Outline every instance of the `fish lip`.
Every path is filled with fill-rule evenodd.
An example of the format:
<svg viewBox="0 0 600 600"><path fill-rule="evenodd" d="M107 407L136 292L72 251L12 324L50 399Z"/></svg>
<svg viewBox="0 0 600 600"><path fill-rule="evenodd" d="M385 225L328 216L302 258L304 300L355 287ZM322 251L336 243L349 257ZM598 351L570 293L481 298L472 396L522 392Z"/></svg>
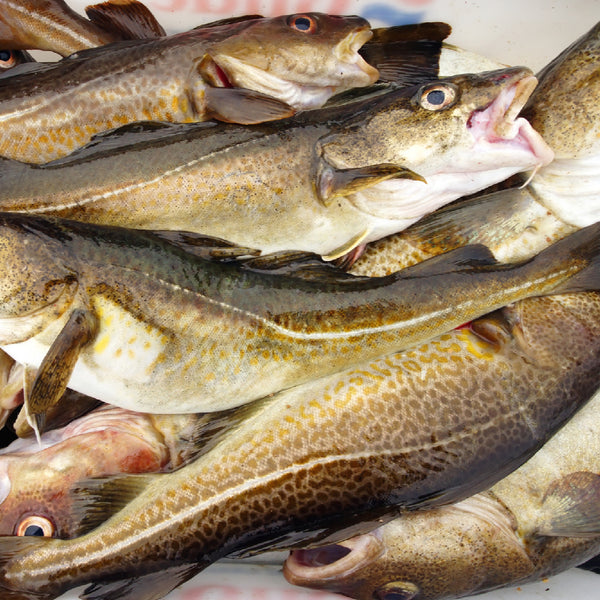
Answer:
<svg viewBox="0 0 600 600"><path fill-rule="evenodd" d="M295 585L309 584L314 585L318 582L325 582L335 580L341 576L347 576L363 568L381 556L386 550L376 531L366 534L360 535L338 543L329 545L346 548L351 551L341 558L325 565L313 566L303 564L297 557L297 551L292 551L284 564L283 572L287 581Z"/></svg>
<svg viewBox="0 0 600 600"><path fill-rule="evenodd" d="M369 84L375 83L379 78L379 71L371 65L360 55L359 51L364 44L372 38L373 32L369 26L362 26L347 34L336 46L334 51L336 59L342 62L355 65L369 77Z"/></svg>
<svg viewBox="0 0 600 600"><path fill-rule="evenodd" d="M537 159L537 168L547 165L554 159L554 153L539 134L525 118L518 116L537 85L538 80L532 73L522 77L513 84L502 89L498 95L483 109L475 110L470 116L467 123L467 127L476 141L484 141L489 143L508 142L526 149Z"/></svg>

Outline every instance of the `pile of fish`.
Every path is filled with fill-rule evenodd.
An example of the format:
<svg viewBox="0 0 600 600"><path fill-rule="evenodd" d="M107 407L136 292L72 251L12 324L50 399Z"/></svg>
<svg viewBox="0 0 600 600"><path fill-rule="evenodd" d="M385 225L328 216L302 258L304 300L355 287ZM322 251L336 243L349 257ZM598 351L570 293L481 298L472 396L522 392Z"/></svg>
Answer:
<svg viewBox="0 0 600 600"><path fill-rule="evenodd" d="M59 0L0 0L0 320L0 411L7 441L0 453L0 597L4 600L51 600L80 585L87 600L158 600L214 562L275 550L291 550L283 571L289 582L367 600L442 600L544 577L583 562L600 551L600 424L598 420L600 343L600 23L577 40L537 75L528 68L499 65L448 44L449 25L434 23L374 29L362 17L304 13L271 18L252 15L210 23L171 36L137 0L115 0L88 7L84 18ZM27 50L55 51L62 59L38 64Z"/></svg>

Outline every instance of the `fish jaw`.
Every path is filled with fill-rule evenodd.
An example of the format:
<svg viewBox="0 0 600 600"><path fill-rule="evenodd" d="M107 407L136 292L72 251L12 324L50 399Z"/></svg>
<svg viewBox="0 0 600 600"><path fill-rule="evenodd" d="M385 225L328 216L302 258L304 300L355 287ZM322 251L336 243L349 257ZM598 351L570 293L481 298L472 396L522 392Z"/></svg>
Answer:
<svg viewBox="0 0 600 600"><path fill-rule="evenodd" d="M357 536L332 545L310 549L293 550L285 562L283 572L287 581L294 585L332 589L343 594L344 586L340 580L364 569L383 555L386 549L381 538L381 528L370 533Z"/></svg>
<svg viewBox="0 0 600 600"><path fill-rule="evenodd" d="M552 161L554 154L539 134L534 130L526 119L517 116L535 87L537 79L525 70L516 68L502 71L489 79L502 85L502 77L512 78L514 83L503 87L491 101L464 114L465 129L457 133L456 143L448 142L449 149L440 146L416 147L413 155L407 154L403 164L425 178L426 182L406 179L388 179L349 197L350 202L359 210L384 221L372 227L371 241L405 228L427 214L456 199L482 190L519 172L539 169ZM437 152L440 158L432 161L427 154Z"/></svg>
<svg viewBox="0 0 600 600"><path fill-rule="evenodd" d="M291 584L331 591L362 600L384 597L392 591L412 600L428 600L459 597L494 587L509 571L514 579L529 575L534 568L516 531L516 523L511 513L495 498L486 494L478 494L461 502L429 511L410 513L392 521L367 535L353 538L327 548L292 552L284 564L284 575ZM324 565L316 562L325 560L328 556L332 557L331 563ZM443 576L452 568L452 577ZM346 549L348 554L341 556Z"/></svg>
<svg viewBox="0 0 600 600"><path fill-rule="evenodd" d="M524 78L509 88L503 89L494 101L484 110L474 112L468 122L468 128L476 143L476 151L484 152L489 145L493 145L496 151L499 145L506 145L509 151L522 150L531 156L532 167L537 169L550 163L554 157L553 151L544 141L540 134L536 132L527 120L518 115L538 83L534 75Z"/></svg>
<svg viewBox="0 0 600 600"><path fill-rule="evenodd" d="M258 91L278 99L299 110L303 110L321 107L333 94L355 87L367 86L377 81L379 74L377 70L366 62L358 52L362 45L372 37L372 31L367 27L363 27L349 33L336 45L323 69L304 72L298 69L286 68L273 69L272 64L253 65L245 55L237 56L224 53L211 53L210 57L214 65L210 70L214 75L208 77L210 83L217 86L246 88Z"/></svg>

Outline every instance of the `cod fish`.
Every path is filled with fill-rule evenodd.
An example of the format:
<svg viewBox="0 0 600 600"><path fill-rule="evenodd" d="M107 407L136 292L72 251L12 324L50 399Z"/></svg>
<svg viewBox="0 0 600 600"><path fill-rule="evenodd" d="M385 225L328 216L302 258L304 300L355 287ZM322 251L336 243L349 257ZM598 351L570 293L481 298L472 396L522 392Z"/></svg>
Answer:
<svg viewBox="0 0 600 600"><path fill-rule="evenodd" d="M205 417L198 415L149 415L107 406L103 406L59 429L44 433L41 437L41 447L32 439L14 441L0 452L0 535L43 535L62 538L72 537L79 527L68 491L73 484L89 478L119 474L169 471L180 467L195 456L200 442Z"/></svg>
<svg viewBox="0 0 600 600"><path fill-rule="evenodd" d="M26 50L35 49L53 51L64 56L85 48L99 46L122 39L120 36L105 30L75 12L62 0L0 0L0 44L5 47L17 50Z"/></svg>
<svg viewBox="0 0 600 600"><path fill-rule="evenodd" d="M384 275L456 247L471 243L484 243L500 261L514 261L526 259L545 248L548 244L600 219L600 104L595 100L600 94L600 22L556 57L539 75L539 84L530 97L523 112L553 150L556 158L548 165L538 169L533 179L523 188L511 188L461 201L433 213L406 230L380 243L374 243L365 250L364 264L360 259L351 270L355 274Z"/></svg>
<svg viewBox="0 0 600 600"><path fill-rule="evenodd" d="M42 165L31 165L0 158L0 210L44 214L92 222L147 229L192 230L266 252L294 249L315 252L333 260L357 246L403 229L438 206L502 180L516 172L550 162L553 153L526 120L516 117L537 82L527 68L510 68L478 75L461 75L416 87L396 88L351 103L299 114L291 119L247 127L230 124L134 125L98 137L88 146L67 157Z"/></svg>
<svg viewBox="0 0 600 600"><path fill-rule="evenodd" d="M509 585L515 585L550 576L587 560L600 551L600 394L596 394L593 399L545 444L528 462L493 486L490 490L452 505L405 515L368 534L325 547L293 551L285 564L284 575L293 584L337 592L361 600L381 599L438 600L461 597ZM515 316L528 339L537 331L529 327L530 321L550 315L557 339L562 335L575 338L587 329L591 314L585 304L598 305L597 295L577 294L524 301L514 306ZM554 351L558 355L563 351L559 343ZM589 339L586 334L579 343L587 344Z"/></svg>
<svg viewBox="0 0 600 600"><path fill-rule="evenodd" d="M325 544L366 532L407 510L431 508L480 492L519 466L596 391L600 352L600 301L597 295L581 292L566 311L555 307L553 299L525 300L426 343L278 393L238 409L235 427L225 428L209 451L174 473L83 482L72 493L79 515L81 536L70 540L43 538L0 538L0 589L4 600L50 600L73 587L91 582L83 597L96 600L157 600L212 562L224 556L310 544Z"/></svg>
<svg viewBox="0 0 600 600"><path fill-rule="evenodd" d="M59 399L66 387L126 409L155 413L213 412L237 406L280 390L423 341L507 303L531 296L597 287L598 225L581 230L526 263L499 266L482 246L469 247L385 278L356 278L309 254L283 253L252 258L230 258L227 253L246 253L244 249L209 247L204 239L191 234L139 231L43 218L6 212L0 216L1 259L7 268L0 283L0 342L2 349L25 367L39 371L24 395L30 423L41 429L45 410ZM226 253L219 258L205 258L215 252Z"/></svg>
<svg viewBox="0 0 600 600"><path fill-rule="evenodd" d="M374 83L379 73L358 54L358 49L372 36L368 21L356 16L341 17L315 13L305 13L272 18L257 18L194 30L166 37L128 41L81 51L57 62L42 64L39 69L14 76L0 88L0 121L3 132L0 148L2 156L40 164L67 154L88 142L94 134L129 122L145 120L176 122L194 122L214 118L246 124L290 116L296 110L322 105L334 92Z"/></svg>

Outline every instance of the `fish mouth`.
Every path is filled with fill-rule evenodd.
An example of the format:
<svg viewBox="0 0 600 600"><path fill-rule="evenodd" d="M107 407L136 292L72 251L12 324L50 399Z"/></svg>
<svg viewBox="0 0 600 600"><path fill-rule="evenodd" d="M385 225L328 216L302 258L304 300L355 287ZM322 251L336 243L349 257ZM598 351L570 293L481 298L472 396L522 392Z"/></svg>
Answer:
<svg viewBox="0 0 600 600"><path fill-rule="evenodd" d="M371 28L364 26L348 34L335 48L335 56L337 60L343 63L354 65L368 77L368 82L364 85L369 85L375 83L379 78L379 71L371 65L360 55L359 51L364 44L372 38L373 34Z"/></svg>
<svg viewBox="0 0 600 600"><path fill-rule="evenodd" d="M336 579L343 576L347 576L368 565L381 556L385 552L385 547L374 531L373 533L360 535L339 543L310 549L292 550L284 565L283 572L288 582L295 585L305 585L312 586Z"/></svg>
<svg viewBox="0 0 600 600"><path fill-rule="evenodd" d="M533 75L528 75L513 84L501 90L494 100L484 109L474 111L468 120L467 127L477 143L495 144L500 143L507 144L515 149L520 149L533 154L536 169L548 164L555 158L552 150L526 119L518 116L537 84L537 78Z"/></svg>

